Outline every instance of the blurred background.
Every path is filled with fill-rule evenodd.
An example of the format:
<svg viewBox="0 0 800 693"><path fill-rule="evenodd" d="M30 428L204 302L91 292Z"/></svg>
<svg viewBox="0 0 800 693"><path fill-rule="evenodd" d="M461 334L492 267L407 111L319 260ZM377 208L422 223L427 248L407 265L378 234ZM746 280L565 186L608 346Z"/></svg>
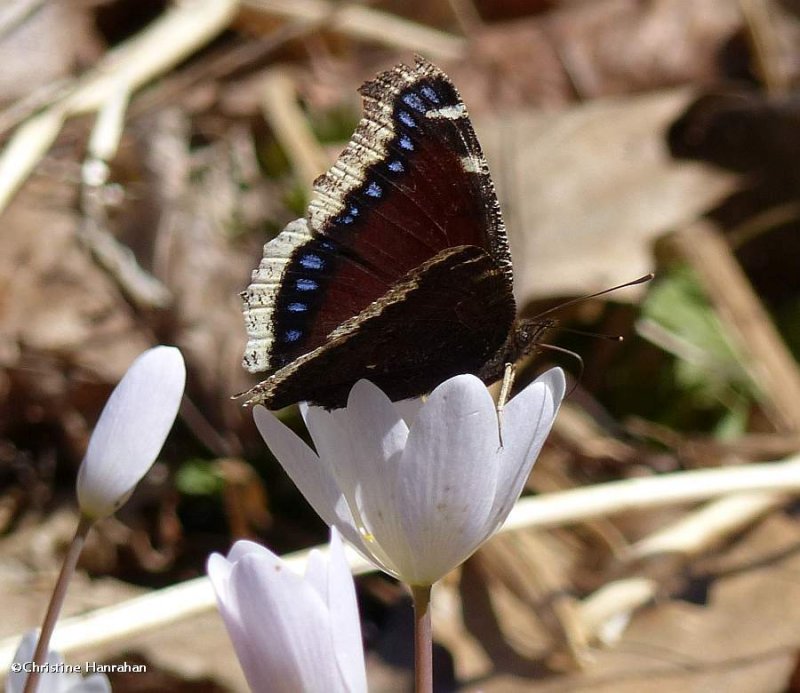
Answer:
<svg viewBox="0 0 800 693"><path fill-rule="evenodd" d="M654 271L656 280L556 311L561 327L624 338L623 343L564 331L548 334L548 343L581 357L547 349L519 368L521 385L552 364L570 371L573 388L527 488L533 494L683 470L787 459L800 449L800 163L800 101L793 90L800 77L800 5L791 0L469 0L353 3L315 0L7 0L0 5L0 622L0 639L38 625L76 517L73 482L95 420L112 388L138 353L157 342L181 347L190 373L181 414L159 461L123 511L94 530L69 595L67 613L81 613L201 575L209 552L226 550L235 538L252 538L283 554L324 542L328 532L274 460L234 395L256 383L240 366L245 337L239 297L266 241L305 210L313 179L333 163L360 118L359 84L418 53L445 70L461 92L491 167L511 240L519 311L529 316ZM711 523L715 503L630 511L549 530L520 530L494 538L434 592L438 691L800 691L800 527L789 497L761 493ZM214 612L79 654L76 660L147 662L149 673L112 676L114 691L239 691L245 686L219 618ZM373 574L358 580L372 691L403 691L411 686L410 604L400 585ZM682 543L650 541L683 528ZM291 408L280 415L300 432L302 424Z"/></svg>

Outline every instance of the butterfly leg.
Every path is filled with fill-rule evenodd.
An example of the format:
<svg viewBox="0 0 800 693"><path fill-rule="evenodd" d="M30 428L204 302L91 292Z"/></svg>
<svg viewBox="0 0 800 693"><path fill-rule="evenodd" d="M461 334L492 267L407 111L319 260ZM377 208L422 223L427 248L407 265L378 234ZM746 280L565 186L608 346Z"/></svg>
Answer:
<svg viewBox="0 0 800 693"><path fill-rule="evenodd" d="M498 430L500 442L500 446L503 447L502 430L502 415L505 405L508 400L515 376L515 367L513 363L505 363L504 375L496 407L498 426Z"/></svg>

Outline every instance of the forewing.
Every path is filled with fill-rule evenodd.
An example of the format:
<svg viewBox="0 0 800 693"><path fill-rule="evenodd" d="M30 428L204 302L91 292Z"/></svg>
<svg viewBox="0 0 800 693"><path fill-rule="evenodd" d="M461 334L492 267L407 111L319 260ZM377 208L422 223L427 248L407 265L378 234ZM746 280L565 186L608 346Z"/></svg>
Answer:
<svg viewBox="0 0 800 693"><path fill-rule="evenodd" d="M511 266L505 231L489 172L460 96L445 74L419 57L414 67L400 65L362 86L364 114L349 144L331 169L317 180L306 220L295 221L264 248L264 257L243 297L249 339L243 365L252 372L274 371L324 344L329 334L386 295L399 280L446 249L468 245L479 247L491 258L511 291Z"/></svg>

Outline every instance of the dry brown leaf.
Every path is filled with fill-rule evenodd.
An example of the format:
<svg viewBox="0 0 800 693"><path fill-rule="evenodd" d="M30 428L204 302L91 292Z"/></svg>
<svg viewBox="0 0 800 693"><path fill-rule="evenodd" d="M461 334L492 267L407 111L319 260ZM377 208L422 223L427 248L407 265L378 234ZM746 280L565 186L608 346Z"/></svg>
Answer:
<svg viewBox="0 0 800 693"><path fill-rule="evenodd" d="M0 277L4 278L0 291L0 365L12 368L31 365L31 360L69 363L73 369L94 374L100 382L115 383L134 358L151 344L151 340L141 328L107 275L95 266L86 250L79 245L75 232L80 218L69 208L68 191L56 189L51 182L46 193L39 195L32 189L18 199L3 216L3 232L0 236Z"/></svg>
<svg viewBox="0 0 800 693"><path fill-rule="evenodd" d="M605 96L654 90L686 83L711 84L727 77L721 56L730 51L726 47L743 23L737 4L728 0L660 0L645 3L634 0L592 0L588 2L559 2L549 11L532 16L531 2L527 2L525 15L513 21L486 23L471 33L472 44L469 61L443 65L460 89L468 105L504 109L527 105L552 106ZM736 56L743 65L747 62L747 55Z"/></svg>
<svg viewBox="0 0 800 693"><path fill-rule="evenodd" d="M595 651L595 663L583 673L546 679L498 674L489 681L481 681L466 690L482 690L488 693L523 691L549 692L586 690L620 693L654 692L658 693L723 691L727 693L784 692L795 663L795 656L800 640L800 583L797 579L800 561L796 548L800 539L800 528L793 519L774 515L746 536L732 554L736 556L735 569L719 574L711 587L708 604L704 606L675 601L656 604L636 615L617 647L607 651Z"/></svg>
<svg viewBox="0 0 800 693"><path fill-rule="evenodd" d="M697 84L716 82L724 78L721 58L726 44L743 25L738 3L727 0L656 0L644 3L633 0L603 0L599 2L566 3L566 11L553 14L551 31L564 65L579 96L587 98L658 88L690 82Z"/></svg>
<svg viewBox="0 0 800 693"><path fill-rule="evenodd" d="M620 99L600 100L556 114L518 114L475 124L494 175L506 219L515 263L515 291L521 305L530 300L551 296L584 294L601 290L652 271L651 241L667 231L693 220L734 189L734 177L704 165L672 161L664 142L666 128L684 109L690 97L686 89Z"/></svg>

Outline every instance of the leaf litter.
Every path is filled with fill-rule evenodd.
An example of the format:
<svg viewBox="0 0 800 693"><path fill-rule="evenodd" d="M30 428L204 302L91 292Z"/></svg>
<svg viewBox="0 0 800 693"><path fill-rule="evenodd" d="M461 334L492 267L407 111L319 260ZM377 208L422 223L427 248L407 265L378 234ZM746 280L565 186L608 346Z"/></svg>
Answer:
<svg viewBox="0 0 800 693"><path fill-rule="evenodd" d="M0 54L9 56L0 85L0 200L3 223L0 244L0 601L14 605L0 621L0 635L10 637L38 622L61 541L56 517L70 512L74 474L101 404L134 356L156 341L181 346L190 369L189 403L159 465L126 513L91 545L71 614L111 605L202 574L204 557L244 533L287 553L322 541L322 529L257 441L253 428L230 396L249 385L238 363L244 339L237 299L262 244L302 208L312 170L332 161L359 116L355 87L375 72L420 52L441 65L460 87L490 161L510 231L519 303L530 313L654 270L659 282L564 310L564 326L627 336L621 346L564 333L553 343L582 354L585 370L528 485L537 495L701 467L735 468L746 462L790 459L800 445L794 393L796 337L775 328L797 323L795 156L794 101L785 95L797 79L797 20L789 3L664 0L645 4L620 0L531 4L520 11L490 0L435 10L409 2L399 14L386 7L264 0L142 9L129 0L61 5L15 0L0 18ZM452 666L452 681L467 690L782 691L798 689L797 525L788 489L734 494L706 502L630 509L549 529L522 528L498 537L440 586L435 628ZM132 649L153 666L152 690L244 690L210 603L148 633L66 650L84 656L122 659ZM402 592L378 577L361 583L372 681L393 690L409 681L407 668L382 655L409 615ZM89 143L100 127L96 118L116 97L125 103L112 145L95 157ZM545 351L534 368L562 360ZM60 11L80 30L65 33Z"/></svg>

